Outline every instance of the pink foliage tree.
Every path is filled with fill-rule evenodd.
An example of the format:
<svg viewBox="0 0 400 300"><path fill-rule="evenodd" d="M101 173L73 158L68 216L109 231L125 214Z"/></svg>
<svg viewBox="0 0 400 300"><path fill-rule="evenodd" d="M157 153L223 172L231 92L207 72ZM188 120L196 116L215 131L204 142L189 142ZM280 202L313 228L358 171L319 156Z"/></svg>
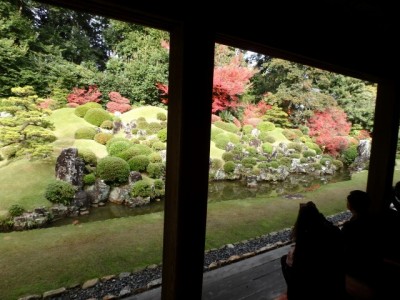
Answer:
<svg viewBox="0 0 400 300"><path fill-rule="evenodd" d="M95 85L89 85L88 90L75 87L72 92L72 93L67 96L68 106L72 107L76 107L83 104L90 102L99 102L102 95L97 86Z"/></svg>
<svg viewBox="0 0 400 300"><path fill-rule="evenodd" d="M330 107L321 112L317 112L308 120L309 135L313 137L318 145L319 145L328 153L334 156L336 156L348 146L348 137L351 127L351 123L347 121L347 115L340 107Z"/></svg>
<svg viewBox="0 0 400 300"><path fill-rule="evenodd" d="M216 113L231 108L236 108L239 100L238 96L244 93L249 84L251 77L254 75L255 71L247 67L241 66L242 55L235 55L228 65L220 66L215 66L214 71L213 92L212 113Z"/></svg>
<svg viewBox="0 0 400 300"><path fill-rule="evenodd" d="M108 111L113 113L119 111L117 112L123 113L130 110L131 109L130 100L126 98L121 96L120 93L116 92L110 92L109 95L110 101L106 105Z"/></svg>

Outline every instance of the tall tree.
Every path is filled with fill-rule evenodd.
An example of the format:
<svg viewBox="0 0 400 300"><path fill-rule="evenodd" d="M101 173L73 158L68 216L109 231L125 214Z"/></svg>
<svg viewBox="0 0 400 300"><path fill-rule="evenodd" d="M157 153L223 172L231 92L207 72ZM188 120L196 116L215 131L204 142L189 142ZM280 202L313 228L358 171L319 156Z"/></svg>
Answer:
<svg viewBox="0 0 400 300"><path fill-rule="evenodd" d="M35 93L31 86L24 86L26 87L12 88L12 92L16 95L14 96L0 99L0 111L7 114L0 118L0 148L7 148L9 156L35 158L45 158L51 156L52 152L52 148L51 144L56 138L52 131L53 125L48 119L49 112L40 108L39 104L41 100Z"/></svg>
<svg viewBox="0 0 400 300"><path fill-rule="evenodd" d="M128 98L134 103L140 103L151 105L159 105L157 83L168 84L168 71L169 55L167 46L169 39L168 32L162 31L147 27L112 20L109 27L105 33L105 37L108 44L112 45L111 56L107 63L105 72L100 75L100 79L99 86L104 96L104 99L108 100L106 97L110 92L115 91L119 92L122 96Z"/></svg>

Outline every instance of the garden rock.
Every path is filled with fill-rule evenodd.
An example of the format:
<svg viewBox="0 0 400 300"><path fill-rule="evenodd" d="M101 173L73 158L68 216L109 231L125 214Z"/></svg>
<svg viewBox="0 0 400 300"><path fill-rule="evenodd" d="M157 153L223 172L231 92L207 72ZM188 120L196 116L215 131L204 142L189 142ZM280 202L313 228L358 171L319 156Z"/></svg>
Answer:
<svg viewBox="0 0 400 300"><path fill-rule="evenodd" d="M125 202L130 207L135 208L133 207L138 207L146 205L150 203L150 197L140 197L141 196L137 197L131 198Z"/></svg>
<svg viewBox="0 0 400 300"><path fill-rule="evenodd" d="M140 180L142 180L142 176L140 172L136 171L131 171L129 177L129 184L132 184Z"/></svg>
<svg viewBox="0 0 400 300"><path fill-rule="evenodd" d="M367 168L369 161L371 149L371 141L369 140L360 140L358 145L357 148L358 155L350 166L351 170L358 172Z"/></svg>
<svg viewBox="0 0 400 300"><path fill-rule="evenodd" d="M126 186L115 187L111 190L108 201L117 204L122 204L129 201L130 195L129 196L130 192L131 189L129 185L124 185Z"/></svg>
<svg viewBox="0 0 400 300"><path fill-rule="evenodd" d="M109 195L110 191L110 186L106 185L103 180L97 179L94 185L89 186L85 189L86 193L87 191L88 199L92 205L94 204L96 205L102 202L107 202L108 200Z"/></svg>
<svg viewBox="0 0 400 300"><path fill-rule="evenodd" d="M71 205L78 207L79 209L83 207L89 207L90 203L90 202L88 199L88 197L87 192L83 191L78 191L75 195L73 200L72 201Z"/></svg>
<svg viewBox="0 0 400 300"><path fill-rule="evenodd" d="M62 204L55 204L50 208L50 212L52 215L54 219L58 219L66 217L68 214L68 207Z"/></svg>
<svg viewBox="0 0 400 300"><path fill-rule="evenodd" d="M78 157L78 150L75 148L67 148L63 149L57 159L55 169L57 179L65 181L70 183L75 186L82 190L83 184L83 180L85 165L84 161Z"/></svg>
<svg viewBox="0 0 400 300"><path fill-rule="evenodd" d="M34 228L38 228L42 227L49 222L50 217L50 213L45 210L41 209L36 210L38 211L30 212L26 212L21 215L13 218L13 229L17 231Z"/></svg>

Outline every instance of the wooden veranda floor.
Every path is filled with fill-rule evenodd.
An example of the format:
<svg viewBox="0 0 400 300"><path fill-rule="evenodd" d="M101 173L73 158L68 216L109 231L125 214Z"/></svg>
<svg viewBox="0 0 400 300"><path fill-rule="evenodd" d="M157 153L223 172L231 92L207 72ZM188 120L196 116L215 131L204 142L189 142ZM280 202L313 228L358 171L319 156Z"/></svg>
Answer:
<svg viewBox="0 0 400 300"><path fill-rule="evenodd" d="M204 273L203 288L203 294L202 299L207 300L237 300L241 299L252 300L275 300L286 291L286 285L281 270L280 261L280 257L288 251L289 245L277 249L242 260L208 272ZM156 288L127 298L124 300L156 300L161 299L161 288Z"/></svg>

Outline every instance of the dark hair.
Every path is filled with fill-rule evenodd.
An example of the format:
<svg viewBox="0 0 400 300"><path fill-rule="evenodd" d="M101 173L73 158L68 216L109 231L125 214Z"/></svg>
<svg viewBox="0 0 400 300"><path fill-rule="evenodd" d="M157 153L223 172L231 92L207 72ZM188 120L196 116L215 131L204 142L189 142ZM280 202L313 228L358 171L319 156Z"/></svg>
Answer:
<svg viewBox="0 0 400 300"><path fill-rule="evenodd" d="M294 241L298 240L299 235L301 235L306 232L312 231L319 230L320 226L326 223L326 220L323 214L319 212L319 211L315 204L311 201L305 203L300 203L298 216L293 228L291 236Z"/></svg>
<svg viewBox="0 0 400 300"><path fill-rule="evenodd" d="M348 205L349 203L349 208L358 214L367 212L370 204L370 198L368 194L364 191L358 190L352 190L347 197Z"/></svg>

